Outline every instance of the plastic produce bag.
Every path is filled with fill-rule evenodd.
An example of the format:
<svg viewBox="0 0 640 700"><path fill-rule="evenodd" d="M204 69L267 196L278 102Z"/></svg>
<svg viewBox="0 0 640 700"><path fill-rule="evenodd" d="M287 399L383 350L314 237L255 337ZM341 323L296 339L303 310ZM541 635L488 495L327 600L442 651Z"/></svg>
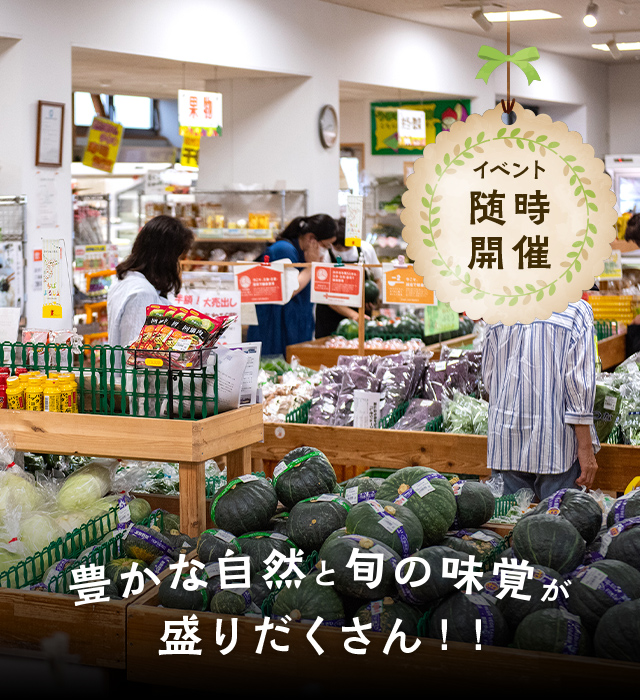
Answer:
<svg viewBox="0 0 640 700"><path fill-rule="evenodd" d="M376 375L380 383L380 390L383 395L380 416L384 418L406 401L413 397L409 395L413 386L416 369L415 367L413 353L408 352L388 356L382 359L378 365Z"/></svg>
<svg viewBox="0 0 640 700"><path fill-rule="evenodd" d="M360 366L356 365L348 369L344 374L336 409L334 416L333 425L340 426L351 426L354 422L354 392L357 390L362 390L370 392L378 392L380 383L376 375L372 374L367 368Z"/></svg>
<svg viewBox="0 0 640 700"><path fill-rule="evenodd" d="M445 394L446 370L446 361L428 362L424 375L424 380L422 392L422 398L437 401L441 401Z"/></svg>
<svg viewBox="0 0 640 700"><path fill-rule="evenodd" d="M464 395L456 391L452 399L444 398L442 402L444 427L446 432L473 434L487 434L488 418L488 403L483 400Z"/></svg>
<svg viewBox="0 0 640 700"><path fill-rule="evenodd" d="M600 383L596 383L596 391L594 405L594 424L598 438L601 443L607 440L619 417L622 404L622 400L620 392L612 387Z"/></svg>
<svg viewBox="0 0 640 700"><path fill-rule="evenodd" d="M440 402L424 399L413 399L409 404L404 416L393 426L393 430L400 430L423 431L428 423L436 417L440 415L442 411Z"/></svg>
<svg viewBox="0 0 640 700"><path fill-rule="evenodd" d="M75 511L87 508L111 491L112 483L112 474L109 464L108 460L96 460L89 463L69 476L62 485L57 497L57 503L60 511Z"/></svg>

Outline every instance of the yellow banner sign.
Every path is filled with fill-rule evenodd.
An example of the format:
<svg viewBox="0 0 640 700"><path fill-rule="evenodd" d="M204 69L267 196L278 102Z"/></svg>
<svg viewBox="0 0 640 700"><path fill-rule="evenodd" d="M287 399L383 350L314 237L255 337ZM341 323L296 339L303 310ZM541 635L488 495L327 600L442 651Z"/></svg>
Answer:
<svg viewBox="0 0 640 700"><path fill-rule="evenodd" d="M183 138L183 143L181 151L180 164L187 167L198 168L198 162L200 146L200 135L195 135L185 134Z"/></svg>
<svg viewBox="0 0 640 700"><path fill-rule="evenodd" d="M83 158L83 164L108 173L112 172L117 158L122 138L123 130L122 125L101 117L95 117L91 126L86 149Z"/></svg>

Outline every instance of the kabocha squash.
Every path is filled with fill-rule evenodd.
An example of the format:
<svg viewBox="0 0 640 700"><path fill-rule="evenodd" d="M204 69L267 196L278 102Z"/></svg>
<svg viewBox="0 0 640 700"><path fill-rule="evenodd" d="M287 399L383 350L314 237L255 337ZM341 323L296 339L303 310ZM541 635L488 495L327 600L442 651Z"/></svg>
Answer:
<svg viewBox="0 0 640 700"><path fill-rule="evenodd" d="M607 517L607 524L609 528L618 522L635 517L640 516L640 489L630 492L617 499L612 505Z"/></svg>
<svg viewBox="0 0 640 700"><path fill-rule="evenodd" d="M473 555L481 559L486 557L501 543L502 538L493 531L485 529L464 529L455 531L444 537L441 543L442 545L469 555Z"/></svg>
<svg viewBox="0 0 640 700"><path fill-rule="evenodd" d="M570 573L582 562L585 552L585 542L576 528L567 520L556 515L540 514L524 517L514 526L512 542L514 552L517 558L527 561L532 564L538 564L549 567L562 574Z"/></svg>
<svg viewBox="0 0 640 700"><path fill-rule="evenodd" d="M158 575L163 571L169 568L170 565L174 563L174 559L168 555L164 555L155 559L148 567L154 574Z"/></svg>
<svg viewBox="0 0 640 700"><path fill-rule="evenodd" d="M573 579L569 590L568 605L569 611L579 616L589 632L593 634L601 618L608 609L616 605L640 598L640 572L622 561L604 559L589 565L577 573Z"/></svg>
<svg viewBox="0 0 640 700"><path fill-rule="evenodd" d="M123 549L126 556L133 559L138 559L148 563L153 562L157 557L165 555L170 555L174 547L173 542L167 537L160 532L159 528L134 525L129 531L123 542Z"/></svg>
<svg viewBox="0 0 640 700"><path fill-rule="evenodd" d="M304 621L315 622L317 617L321 617L325 626L341 627L345 621L345 613L342 601L332 586L324 586L317 583L318 572L314 571L303 578L297 588L294 583L288 588L284 587L280 589L275 599L271 615L278 617L288 616L295 622Z"/></svg>
<svg viewBox="0 0 640 700"><path fill-rule="evenodd" d="M348 479L342 486L342 495L350 504L354 505L360 502L370 500L375 498L379 485L374 478L363 476Z"/></svg>
<svg viewBox="0 0 640 700"><path fill-rule="evenodd" d="M274 469L273 482L278 498L289 511L295 504L305 499L327 493L332 493L337 485L337 481L334 469L325 455L320 451L311 447L304 446L295 449L288 453Z"/></svg>
<svg viewBox="0 0 640 700"><path fill-rule="evenodd" d="M495 498L490 488L485 483L461 480L454 483L452 488L456 499L457 510L454 523L455 529L477 528L489 521L494 516L495 504Z"/></svg>
<svg viewBox="0 0 640 700"><path fill-rule="evenodd" d="M280 533L263 531L248 533L237 538L237 542L241 549L242 555L248 555L250 559L250 567L251 575L265 568L265 562L269 557L273 551L277 551L284 555L289 556L291 550L297 551L297 546L285 536Z"/></svg>
<svg viewBox="0 0 640 700"><path fill-rule="evenodd" d="M371 624L371 631L389 634L393 630L397 620L401 621L398 629L408 635L417 637L418 631L418 622L420 618L420 612L415 608L399 600L390 597L386 597L381 600L372 601L358 610L357 615L360 622L364 624Z"/></svg>
<svg viewBox="0 0 640 700"><path fill-rule="evenodd" d="M468 556L444 546L432 546L418 551L412 556L425 561L429 568L429 574L427 580L416 585L410 585L419 583L426 575L426 568L417 563L410 574L407 566L400 561L396 570L397 574L396 584L402 600L413 605L421 606L432 603L455 591L456 578L443 578L443 558L456 559L460 561L468 561ZM397 579L404 580L406 576L410 577L402 584Z"/></svg>
<svg viewBox="0 0 640 700"><path fill-rule="evenodd" d="M398 560L397 553L378 540L357 535L346 534L325 542L319 553L320 560L316 566L319 571L324 561L325 571L334 570L332 577L335 584L335 591L340 594L364 600L376 600L392 594L395 589L395 583L394 570ZM382 554L381 576L379 583L372 589L364 580L355 580L355 571L352 559L353 553L372 554ZM346 567L351 561L351 566Z"/></svg>
<svg viewBox="0 0 640 700"><path fill-rule="evenodd" d="M529 615L519 624L514 637L514 647L521 649L570 655L588 655L591 647L590 640L587 631L581 622L581 618L568 612L564 608L539 610Z"/></svg>
<svg viewBox="0 0 640 700"><path fill-rule="evenodd" d="M587 544L595 539L601 527L602 521L602 511L595 499L585 492L574 489L562 489L540 503L531 513L536 514L543 514L548 512L565 517L578 531Z"/></svg>
<svg viewBox="0 0 640 700"><path fill-rule="evenodd" d="M307 554L318 551L328 536L336 530L344 526L349 512L350 506L346 500L336 494L325 494L296 503L291 511L287 523L287 535L295 544Z"/></svg>
<svg viewBox="0 0 640 700"><path fill-rule="evenodd" d="M508 626L502 614L491 597L479 593L467 594L463 592L456 592L444 599L433 612L429 621L429 637L438 639L442 639L442 621L447 619L447 640L471 643L475 645L477 641L476 628L476 619L481 619L480 643L484 646L505 646L509 640Z"/></svg>
<svg viewBox="0 0 640 700"><path fill-rule="evenodd" d="M288 530L289 512L284 512L275 515L270 521L269 525L269 529L286 535Z"/></svg>
<svg viewBox="0 0 640 700"><path fill-rule="evenodd" d="M377 539L393 549L401 557L407 557L421 548L423 539L423 530L419 519L411 510L404 506L396 505L389 501L372 499L359 504L352 507L346 519L345 527L348 534L356 534Z"/></svg>
<svg viewBox="0 0 640 700"><path fill-rule="evenodd" d="M234 535L226 531L217 529L210 529L202 532L198 539L196 548L198 560L203 563L214 562L225 555L229 549L234 554L241 554L241 549L236 540Z"/></svg>
<svg viewBox="0 0 640 700"><path fill-rule="evenodd" d="M245 475L233 480L214 494L211 510L211 517L217 528L225 530L237 536L250 532L266 530L271 519L276 513L278 502L278 497L272 484L266 479L251 475Z"/></svg>
<svg viewBox="0 0 640 700"><path fill-rule="evenodd" d="M105 577L109 579L116 587L121 596L124 591L127 581L122 579L122 574L130 572L134 563L138 564L137 567L141 572L147 566L147 562L137 559L120 558L114 559L105 565Z"/></svg>
<svg viewBox="0 0 640 700"><path fill-rule="evenodd" d="M559 599L564 596L560 591L557 598L553 601L553 596L547 595L547 600L542 600L555 579L558 588L563 582L563 577L557 572L547 567L533 566L533 575L532 579L526 579L519 592L523 596L529 596L529 601L514 597L510 592L501 598L497 597L501 590L500 581L500 574L494 575L490 573L483 578L483 592L496 597L496 605L513 631L528 615L543 609L554 609L559 607Z"/></svg>
<svg viewBox="0 0 640 700"><path fill-rule="evenodd" d="M609 609L604 613L597 626L594 638L595 651L597 656L631 662L640 662L640 599L620 604Z"/></svg>
<svg viewBox="0 0 640 700"><path fill-rule="evenodd" d="M251 590L247 589L223 589L218 591L212 596L209 608L211 612L223 614L236 615L244 615L250 607L252 602Z"/></svg>
<svg viewBox="0 0 640 700"><path fill-rule="evenodd" d="M388 501L405 506L417 516L423 526L423 546L438 544L452 525L457 511L455 498L449 481L437 472L425 467L416 466L401 469L388 477L380 487L376 495L377 499Z"/></svg>
<svg viewBox="0 0 640 700"><path fill-rule="evenodd" d="M638 570L640 570L640 515L634 518L627 519L617 523L603 536L600 549L600 554L605 555L607 559L623 561Z"/></svg>
<svg viewBox="0 0 640 700"><path fill-rule="evenodd" d="M162 580L158 589L158 600L160 605L166 608L174 608L184 610L206 611L209 607L211 594L207 586L193 590L189 590L184 587L185 582L191 578L189 574L184 573L180 575L176 588L172 588L172 584L174 579L174 575L169 575ZM207 580L207 574L203 571L196 575L203 581Z"/></svg>

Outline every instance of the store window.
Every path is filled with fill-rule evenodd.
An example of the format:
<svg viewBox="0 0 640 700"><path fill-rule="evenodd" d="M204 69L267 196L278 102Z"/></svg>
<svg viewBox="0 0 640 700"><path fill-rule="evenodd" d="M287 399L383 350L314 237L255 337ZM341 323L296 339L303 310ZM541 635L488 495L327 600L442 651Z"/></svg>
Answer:
<svg viewBox="0 0 640 700"><path fill-rule="evenodd" d="M115 95L112 99L114 120L122 124L125 129L141 129L148 130L153 128L153 100L146 97Z"/></svg>
<svg viewBox="0 0 640 700"><path fill-rule="evenodd" d="M91 94L87 92L74 92L74 124L77 126L90 126L96 114L95 108L92 99ZM106 95L100 95L100 99L107 113L108 113L108 101L109 97Z"/></svg>
<svg viewBox="0 0 640 700"><path fill-rule="evenodd" d="M154 99L141 96L113 95L99 95L106 117L123 125L125 132L125 138L129 136L140 137L157 135L157 107ZM74 92L74 122L77 127L89 127L96 113L91 94L87 92Z"/></svg>

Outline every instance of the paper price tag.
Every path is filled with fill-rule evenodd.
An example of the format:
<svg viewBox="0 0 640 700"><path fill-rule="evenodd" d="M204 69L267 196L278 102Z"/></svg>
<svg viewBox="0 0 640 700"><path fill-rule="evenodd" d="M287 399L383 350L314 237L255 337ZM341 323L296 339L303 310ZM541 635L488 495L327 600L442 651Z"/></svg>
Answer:
<svg viewBox="0 0 640 700"><path fill-rule="evenodd" d="M349 503L354 505L358 503L358 487L351 487L346 489L344 497Z"/></svg>
<svg viewBox="0 0 640 700"><path fill-rule="evenodd" d="M479 594L471 594L467 597L469 601L477 605L484 606L490 606L491 604L485 597Z"/></svg>
<svg viewBox="0 0 640 700"><path fill-rule="evenodd" d="M393 557L393 553L386 551L386 549L379 545L375 545L368 550L378 554L382 554L383 560L387 561Z"/></svg>
<svg viewBox="0 0 640 700"><path fill-rule="evenodd" d="M415 493L422 497L435 490L429 480L425 477L412 486Z"/></svg>
<svg viewBox="0 0 640 700"><path fill-rule="evenodd" d="M602 583L607 579L607 575L603 572L595 568L590 568L584 575L581 579L581 583L593 590L597 590Z"/></svg>
<svg viewBox="0 0 640 700"><path fill-rule="evenodd" d="M316 497L315 501L320 502L331 502L336 500L337 496L336 495L328 494L321 494L320 496Z"/></svg>
<svg viewBox="0 0 640 700"><path fill-rule="evenodd" d="M214 562L206 565L205 567L205 571L208 575L210 577L218 576L220 573L220 566L219 562Z"/></svg>
<svg viewBox="0 0 640 700"><path fill-rule="evenodd" d="M435 370L439 372L444 371L446 368L446 361L439 361L435 363Z"/></svg>
<svg viewBox="0 0 640 700"><path fill-rule="evenodd" d="M498 538L490 536L488 534L478 531L474 533L473 532L472 537L473 539L492 543Z"/></svg>
<svg viewBox="0 0 640 700"><path fill-rule="evenodd" d="M385 516L380 519L379 524L386 530L391 533L395 532L401 526L401 522L395 518Z"/></svg>
<svg viewBox="0 0 640 700"><path fill-rule="evenodd" d="M283 540L281 541L286 541L287 539L286 535L283 534L278 532L272 532L269 537L272 539Z"/></svg>
<svg viewBox="0 0 640 700"><path fill-rule="evenodd" d="M237 478L241 481L241 482L246 483L253 481L257 481L260 479L256 476L251 474L247 475L243 475Z"/></svg>
<svg viewBox="0 0 640 700"><path fill-rule="evenodd" d="M131 518L130 509L128 504L122 504L118 509L117 514L118 522L122 524L123 523L127 523L131 522Z"/></svg>
<svg viewBox="0 0 640 700"><path fill-rule="evenodd" d="M615 397L611 396L607 396L604 400L604 406L605 410L615 410L617 404L617 400Z"/></svg>
<svg viewBox="0 0 640 700"><path fill-rule="evenodd" d="M367 503L375 512L380 513L384 512L384 508L376 501L372 500L367 502Z"/></svg>
<svg viewBox="0 0 640 700"><path fill-rule="evenodd" d="M221 530L217 532L216 532L214 536L216 538L228 543L232 541L236 538L233 534L226 531Z"/></svg>
<svg viewBox="0 0 640 700"><path fill-rule="evenodd" d="M287 466L287 464L286 463L282 461L276 466L273 473L273 477L274 479L277 477L286 470Z"/></svg>
<svg viewBox="0 0 640 700"><path fill-rule="evenodd" d="M462 350L457 348L451 350L449 356L452 358L458 358L462 356Z"/></svg>

